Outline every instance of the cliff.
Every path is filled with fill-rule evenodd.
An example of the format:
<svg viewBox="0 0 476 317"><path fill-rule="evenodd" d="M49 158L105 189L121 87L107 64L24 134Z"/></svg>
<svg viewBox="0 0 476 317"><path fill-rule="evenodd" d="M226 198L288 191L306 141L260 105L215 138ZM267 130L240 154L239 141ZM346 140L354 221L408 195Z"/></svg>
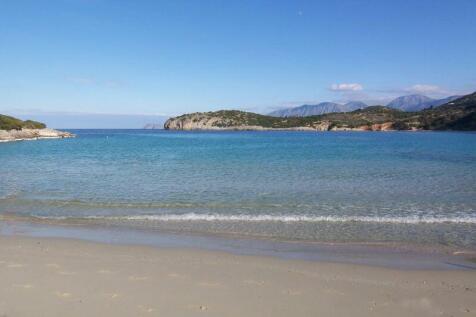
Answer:
<svg viewBox="0 0 476 317"><path fill-rule="evenodd" d="M436 108L415 112L406 112L381 106L374 106L343 113L330 113L322 115L305 117L290 117L286 118L269 116L234 110L224 110L213 112L206 112L187 114L168 119L164 125L164 129L177 130L301 130L324 131L345 131L349 130L364 131L411 130L476 130L476 92Z"/></svg>

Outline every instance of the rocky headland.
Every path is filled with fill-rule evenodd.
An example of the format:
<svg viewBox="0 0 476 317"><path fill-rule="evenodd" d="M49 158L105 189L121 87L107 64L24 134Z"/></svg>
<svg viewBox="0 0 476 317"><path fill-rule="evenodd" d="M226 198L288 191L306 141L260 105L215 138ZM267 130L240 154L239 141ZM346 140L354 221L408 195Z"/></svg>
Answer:
<svg viewBox="0 0 476 317"><path fill-rule="evenodd" d="M45 124L39 122L28 120L24 121L10 116L0 115L0 142L4 142L26 140L44 139L53 138L67 138L74 137L74 134L67 132L47 128Z"/></svg>
<svg viewBox="0 0 476 317"><path fill-rule="evenodd" d="M212 112L201 112L181 115L167 120L164 125L164 129L175 130L281 130L304 131L382 131L405 130L409 131L424 130L459 130L472 131L476 130L476 93L472 93L437 107L415 112L409 112L382 106L372 106L350 112L330 113L321 115L302 117L277 117L235 110L224 110Z"/></svg>

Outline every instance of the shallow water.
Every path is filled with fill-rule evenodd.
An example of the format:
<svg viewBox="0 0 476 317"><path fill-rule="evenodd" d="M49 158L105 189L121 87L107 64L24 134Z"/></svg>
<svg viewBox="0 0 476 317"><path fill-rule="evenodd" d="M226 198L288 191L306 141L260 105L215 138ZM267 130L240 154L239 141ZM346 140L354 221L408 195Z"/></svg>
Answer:
<svg viewBox="0 0 476 317"><path fill-rule="evenodd" d="M476 133L434 132L416 133L394 132L346 132L338 133L284 132L182 132L150 130L76 130L76 139L26 141L0 144L0 213L9 213L24 217L39 217L64 222L109 224L139 228L154 228L184 232L225 233L296 240L355 242L384 242L389 241L449 245L476 248Z"/></svg>

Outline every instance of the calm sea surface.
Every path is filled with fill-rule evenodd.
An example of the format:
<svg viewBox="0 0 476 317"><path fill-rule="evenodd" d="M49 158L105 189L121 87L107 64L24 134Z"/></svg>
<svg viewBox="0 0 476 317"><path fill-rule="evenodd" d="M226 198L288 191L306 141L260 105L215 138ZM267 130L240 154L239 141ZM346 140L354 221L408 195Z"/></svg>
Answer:
<svg viewBox="0 0 476 317"><path fill-rule="evenodd" d="M332 133L282 132L179 132L152 130L73 130L78 136L74 139L28 141L0 144L0 214L29 219L46 218L50 221L99 224L188 232L214 233L313 241L408 242L462 246L476 248L476 133L336 132Z"/></svg>

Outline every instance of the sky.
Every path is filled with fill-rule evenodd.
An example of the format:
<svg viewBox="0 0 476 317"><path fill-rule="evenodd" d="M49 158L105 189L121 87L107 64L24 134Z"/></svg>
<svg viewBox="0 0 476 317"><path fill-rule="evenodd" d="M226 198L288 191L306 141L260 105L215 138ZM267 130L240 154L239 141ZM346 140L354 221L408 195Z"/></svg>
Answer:
<svg viewBox="0 0 476 317"><path fill-rule="evenodd" d="M326 101L362 100L375 104L382 104L397 96L420 93L436 98L476 91L476 0L362 1L257 1L145 1L70 0L54 1L1 0L0 19L0 112L23 114L66 113L132 115L158 115L171 116L189 112L225 109L238 109L263 113L289 106Z"/></svg>

